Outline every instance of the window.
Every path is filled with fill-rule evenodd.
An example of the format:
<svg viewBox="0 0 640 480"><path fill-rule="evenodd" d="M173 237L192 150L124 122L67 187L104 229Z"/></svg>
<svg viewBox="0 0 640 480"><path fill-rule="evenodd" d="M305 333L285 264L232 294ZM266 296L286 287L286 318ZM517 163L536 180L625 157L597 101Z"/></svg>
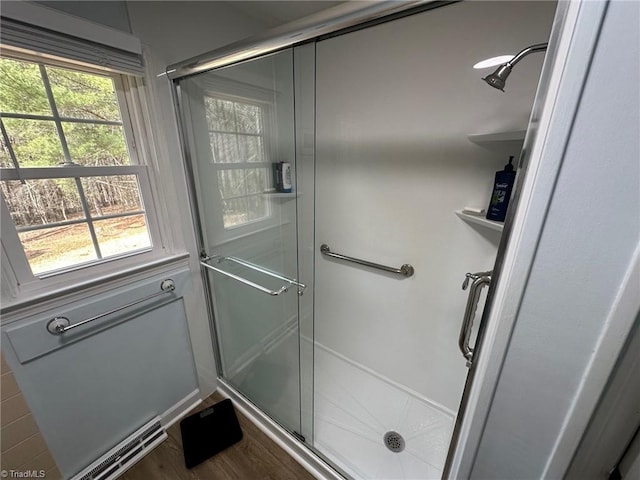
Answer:
<svg viewBox="0 0 640 480"><path fill-rule="evenodd" d="M151 196L147 167L138 164L131 123L128 118L127 85L134 80L122 75L108 75L98 72L65 68L22 59L0 58L0 155L3 226L3 245L14 271L25 271L39 278L126 256L150 251L158 236L157 227L145 201Z"/></svg>
<svg viewBox="0 0 640 480"><path fill-rule="evenodd" d="M265 219L271 215L269 202L263 194L269 187L270 163L267 157L266 132L267 105L247 100L228 97L207 95L205 99L205 111L213 162L217 166L218 186L223 205L223 224L225 229L231 229Z"/></svg>

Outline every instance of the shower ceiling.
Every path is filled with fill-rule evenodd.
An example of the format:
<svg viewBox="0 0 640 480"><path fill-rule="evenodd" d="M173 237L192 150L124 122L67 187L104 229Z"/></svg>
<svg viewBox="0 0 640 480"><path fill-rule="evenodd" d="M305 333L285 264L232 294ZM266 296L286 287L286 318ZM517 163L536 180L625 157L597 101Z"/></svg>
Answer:
<svg viewBox="0 0 640 480"><path fill-rule="evenodd" d="M274 27L306 16L324 10L331 8L345 2L337 1L225 1L224 3L241 12L247 16L263 23L268 27Z"/></svg>

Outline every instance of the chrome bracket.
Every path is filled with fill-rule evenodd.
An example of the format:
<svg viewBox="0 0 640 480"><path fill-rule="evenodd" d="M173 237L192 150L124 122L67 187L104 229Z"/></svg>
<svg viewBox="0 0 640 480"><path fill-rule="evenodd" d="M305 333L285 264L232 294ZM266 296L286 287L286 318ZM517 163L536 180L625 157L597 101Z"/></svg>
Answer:
<svg viewBox="0 0 640 480"><path fill-rule="evenodd" d="M63 334L66 328L70 326L70 321L67 317L61 316L57 316L49 321L46 326L46 327L50 334L58 335Z"/></svg>

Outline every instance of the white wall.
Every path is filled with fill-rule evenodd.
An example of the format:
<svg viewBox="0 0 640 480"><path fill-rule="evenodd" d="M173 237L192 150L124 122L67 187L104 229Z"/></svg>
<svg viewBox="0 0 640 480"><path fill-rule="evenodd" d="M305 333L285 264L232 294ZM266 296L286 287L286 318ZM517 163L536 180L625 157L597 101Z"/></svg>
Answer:
<svg viewBox="0 0 640 480"><path fill-rule="evenodd" d="M471 476L475 478L558 478L562 476L589 418L590 410L584 411L584 405L594 406L602 390L583 391L596 375L604 386L609 370L590 370L595 360L614 363L616 353L609 350L610 359L598 357L603 347L601 343L610 330L620 329L615 342L624 344L624 332L610 317L639 241L640 221L639 181L640 177L639 109L640 59L636 52L639 44L638 22L640 5L636 2L610 2L565 151L559 158L546 158L551 162L562 162L513 332ZM600 7L586 2L585 10ZM633 319L614 319L630 325ZM580 86L572 83L564 88L575 89ZM560 110L570 107L560 104L555 107Z"/></svg>
<svg viewBox="0 0 640 480"><path fill-rule="evenodd" d="M388 265L413 264L415 276L400 280L369 270L326 260L316 251L315 340L456 412L467 370L456 343L468 294L459 288L466 272L492 269L500 235L469 226L455 216L453 211L469 204L487 208L495 171L502 168L509 156L520 152L507 149L487 150L468 141L467 134L526 128L544 55L531 56L515 68L504 93L487 86L480 78L490 72L471 69L477 61L500 54L514 53L528 45L547 41L555 7L553 2L462 2L320 42L317 47L317 121L316 248L327 242L334 251Z"/></svg>
<svg viewBox="0 0 640 480"><path fill-rule="evenodd" d="M29 310L3 315L1 342L3 355L11 368L44 438L64 478L70 478L156 416L169 424L197 399L198 389L182 296L189 283L189 272L184 260L155 270L132 275L106 285L32 306ZM173 279L176 287L172 293L97 319L59 336L51 335L45 328L53 316L64 316L73 324L157 293L159 284L167 278Z"/></svg>
<svg viewBox="0 0 640 480"><path fill-rule="evenodd" d="M206 396L215 389L216 375L208 317L204 301L204 292L201 279L192 221L190 215L182 157L168 81L166 77L157 77L168 65L219 47L262 30L263 26L259 22L247 18L222 2L127 2L132 32L142 42L145 56L148 85L152 96L152 106L155 112L154 128L157 133L156 141L159 166L158 178L166 201L168 218L175 219L173 244L185 248L191 254L192 290L185 298L185 303L198 375L202 394Z"/></svg>
<svg viewBox="0 0 640 480"><path fill-rule="evenodd" d="M98 23L129 33L131 32L126 2L117 0L101 1L70 1L43 0L33 2L51 8Z"/></svg>

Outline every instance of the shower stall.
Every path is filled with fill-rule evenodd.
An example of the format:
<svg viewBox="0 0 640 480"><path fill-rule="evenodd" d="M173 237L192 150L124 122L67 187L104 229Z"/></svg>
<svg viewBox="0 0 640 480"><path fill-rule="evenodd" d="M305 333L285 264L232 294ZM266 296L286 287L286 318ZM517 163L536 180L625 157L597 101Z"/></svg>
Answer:
<svg viewBox="0 0 640 480"><path fill-rule="evenodd" d="M525 63L513 73L508 95L487 88L470 66L485 56L548 40L555 9L552 2L388 2L336 15L335 10L302 22L299 29L278 29L265 38L242 42L168 68L178 114L198 240L221 385L254 406L340 474L354 478L440 478L444 470L470 364L480 321L473 322L476 304L483 304L501 239L501 225L463 221L453 211L469 205L487 206L494 172L502 167L509 154L519 156L544 57ZM473 281L469 300L460 287L465 276ZM283 188L281 174L290 169L291 189Z"/></svg>

